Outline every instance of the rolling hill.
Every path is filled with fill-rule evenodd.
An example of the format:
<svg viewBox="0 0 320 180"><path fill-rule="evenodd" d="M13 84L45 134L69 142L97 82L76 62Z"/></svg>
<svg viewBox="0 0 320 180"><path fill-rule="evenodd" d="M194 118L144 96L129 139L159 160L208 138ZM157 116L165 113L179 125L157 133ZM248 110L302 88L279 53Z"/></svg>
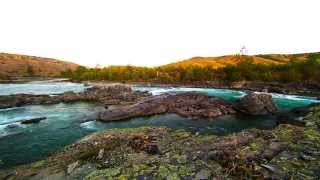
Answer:
<svg viewBox="0 0 320 180"><path fill-rule="evenodd" d="M246 55L231 55L216 57L195 57L188 59L169 64L163 66L166 67L179 67L196 66L200 66L202 67L207 66L211 66L215 68L219 68L223 67L227 65L235 65L248 59L253 61L253 63L260 64L284 64L289 62L293 60L302 61L306 60L309 57L313 55L320 56L320 53L305 53L301 54L290 54L286 55L282 54L277 54L255 55L250 56Z"/></svg>
<svg viewBox="0 0 320 180"><path fill-rule="evenodd" d="M4 77L23 76L27 76L50 77L55 77L60 75L62 71L65 71L69 69L72 70L76 69L79 65L72 63L55 59L32 56L22 55L16 54L0 53L0 76Z"/></svg>

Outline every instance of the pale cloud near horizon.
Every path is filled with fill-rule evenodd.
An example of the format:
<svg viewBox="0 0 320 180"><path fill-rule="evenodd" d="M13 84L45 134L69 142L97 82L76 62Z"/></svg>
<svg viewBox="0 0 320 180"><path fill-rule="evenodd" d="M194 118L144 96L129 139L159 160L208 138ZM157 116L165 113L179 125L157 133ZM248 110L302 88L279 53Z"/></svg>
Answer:
<svg viewBox="0 0 320 180"><path fill-rule="evenodd" d="M130 64L135 65L154 66L196 56L214 56L237 53L243 44L247 47L250 54L273 53L295 53L320 51L320 26L319 21L320 13L319 9L320 5L319 0L199 0L90 0L0 0L0 52L6 52L58 58L89 66L102 65L123 65Z"/></svg>

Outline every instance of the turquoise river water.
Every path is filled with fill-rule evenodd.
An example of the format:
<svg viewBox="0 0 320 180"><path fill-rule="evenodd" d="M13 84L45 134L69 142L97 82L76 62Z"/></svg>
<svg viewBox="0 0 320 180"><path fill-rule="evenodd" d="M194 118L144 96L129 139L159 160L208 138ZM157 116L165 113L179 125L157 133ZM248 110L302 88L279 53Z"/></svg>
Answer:
<svg viewBox="0 0 320 180"><path fill-rule="evenodd" d="M0 168L7 168L15 165L27 163L44 158L67 145L72 143L84 136L97 131L106 130L116 128L129 128L145 126L164 126L176 129L185 129L189 131L205 134L225 135L230 133L237 132L247 128L269 129L275 126L275 118L271 116L258 116L230 115L212 119L192 120L184 118L174 114L159 115L148 117L137 118L127 121L104 123L96 121L83 122L93 118L96 113L105 109L97 104L81 102L82 103L65 104L28 106L4 109L0 109ZM53 94L62 93L66 91L72 91L79 92L84 90L85 86L81 84L66 82L32 82L34 83L14 84L0 84L0 95L4 95L20 93L47 94ZM211 96L217 96L229 101L234 101L242 97L247 93L240 91L221 89L195 88L176 88L150 87L134 86L133 90L148 91L155 95L167 92L184 92L193 91L205 93ZM296 107L306 106L317 101L314 97L272 94L274 101L278 104L282 111L286 111ZM43 116L47 117L47 119L37 124L23 125L14 121L36 117L41 117ZM7 126L11 124L18 126L12 129Z"/></svg>

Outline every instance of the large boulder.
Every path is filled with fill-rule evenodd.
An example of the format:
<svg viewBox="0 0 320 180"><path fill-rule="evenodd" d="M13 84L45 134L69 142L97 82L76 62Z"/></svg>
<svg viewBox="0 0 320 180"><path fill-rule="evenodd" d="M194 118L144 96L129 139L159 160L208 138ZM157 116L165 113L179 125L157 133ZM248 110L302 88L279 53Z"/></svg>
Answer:
<svg viewBox="0 0 320 180"><path fill-rule="evenodd" d="M253 115L262 115L271 114L275 113L278 109L277 105L272 101L272 96L268 94L263 94L251 93L247 95L239 100L234 104L234 108L239 111L246 114Z"/></svg>

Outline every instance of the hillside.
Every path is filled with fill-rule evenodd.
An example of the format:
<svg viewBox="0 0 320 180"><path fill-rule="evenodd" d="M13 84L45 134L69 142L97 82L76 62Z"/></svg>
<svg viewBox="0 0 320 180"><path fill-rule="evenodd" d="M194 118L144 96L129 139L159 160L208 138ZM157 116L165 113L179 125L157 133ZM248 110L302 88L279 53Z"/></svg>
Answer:
<svg viewBox="0 0 320 180"><path fill-rule="evenodd" d="M244 55L243 56L237 55L232 55L216 57L195 57L188 59L165 65L163 66L166 67L177 67L198 66L204 67L206 66L210 66L216 68L225 67L223 66L229 65L233 65L238 64L243 61L248 59L253 61L253 63L258 64L284 64L289 62L292 60L303 61L307 59L311 56L314 55L320 55L320 53L304 53L302 54L297 54L285 55L279 54L257 55L250 56Z"/></svg>
<svg viewBox="0 0 320 180"><path fill-rule="evenodd" d="M55 59L23 55L3 53L0 53L0 79L1 77L10 76L8 77L17 76L33 76L48 77L52 77L59 76L63 70L64 71L65 71L69 69L73 70L77 68L79 66L76 64Z"/></svg>

